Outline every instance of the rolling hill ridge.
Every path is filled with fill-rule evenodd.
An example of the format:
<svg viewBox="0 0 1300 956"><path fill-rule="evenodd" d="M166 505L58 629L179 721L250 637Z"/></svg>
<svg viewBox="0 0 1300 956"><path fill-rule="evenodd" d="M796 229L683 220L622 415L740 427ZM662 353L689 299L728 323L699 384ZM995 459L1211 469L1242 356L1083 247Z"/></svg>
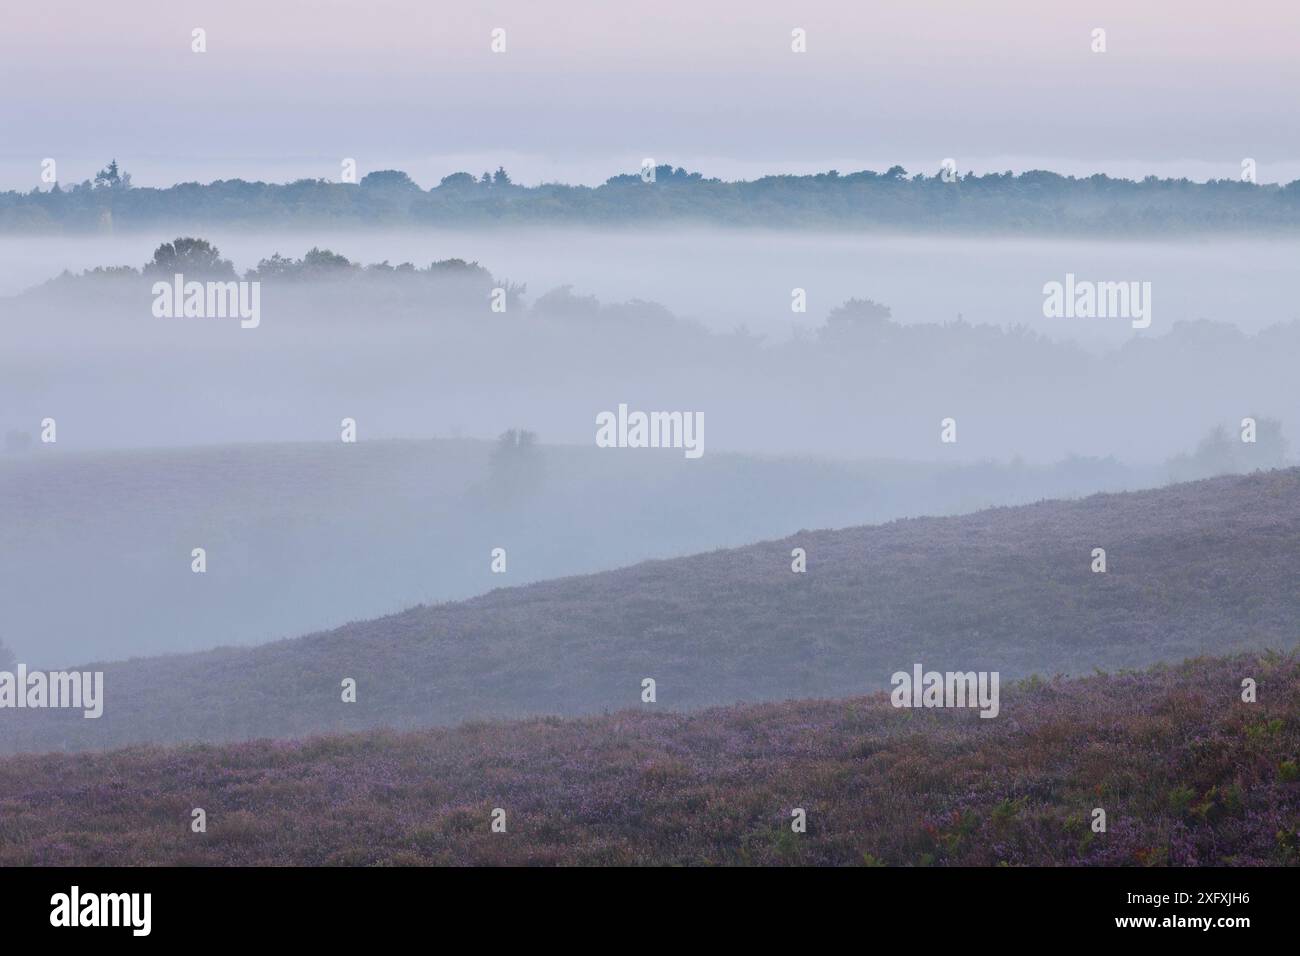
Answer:
<svg viewBox="0 0 1300 956"><path fill-rule="evenodd" d="M884 689L892 672L920 663L940 670L998 670L1006 681L1035 674L1083 675L1214 653L1294 647L1300 634L1300 468L1202 481L1147 491L993 509L959 517L908 519L871 527L801 532L786 539L496 591L468 601L430 606L270 645L93 665L105 672L105 713L96 721L68 711L9 711L3 715L4 751L107 748L142 742L218 741L452 724L472 719L589 714L641 706L642 680L656 680L657 708L689 709L734 702L852 696ZM347 677L357 680L357 703L342 703L339 684ZM1091 551L1106 548L1107 573L1091 572ZM794 547L807 551L807 573L790 570ZM615 493L592 507L618 507Z"/></svg>

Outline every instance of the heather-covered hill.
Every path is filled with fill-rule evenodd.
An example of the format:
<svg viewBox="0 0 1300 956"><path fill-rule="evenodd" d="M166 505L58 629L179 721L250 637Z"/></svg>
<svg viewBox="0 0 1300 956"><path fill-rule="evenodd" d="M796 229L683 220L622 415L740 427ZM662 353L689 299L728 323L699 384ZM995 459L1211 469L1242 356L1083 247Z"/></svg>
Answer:
<svg viewBox="0 0 1300 956"><path fill-rule="evenodd" d="M618 568L652 558L669 558L781 536L802 527L844 527L920 514L953 514L999 505L1159 484L1164 470L1078 457L1052 465L778 459L713 453L692 462L679 453L627 455L597 448L532 443L525 448L469 439L369 440L358 442L271 443L99 452L66 451L58 444L0 458L0 637L28 667L61 668L75 663L267 643L388 614L420 604L464 599L500 587ZM201 577L191 572L191 548L206 547L209 567ZM508 551L507 574L492 573L489 553L498 545ZM617 510L590 505L615 487L623 498Z"/></svg>
<svg viewBox="0 0 1300 956"><path fill-rule="evenodd" d="M105 664L105 714L95 721L69 711L8 711L4 749L29 751L112 747L129 743L281 737L379 727L408 728L495 717L590 713L639 705L644 677L657 681L657 707L676 710L733 702L856 695L886 687L891 673L919 662L937 670L997 670L1006 678L1131 668L1213 652L1295 646L1300 635L1300 468L1170 486L1163 489L994 509L960 517L912 519L848 530L800 532L787 539L498 591L461 603L429 606L311 636L254 647ZM346 677L357 680L357 703L341 702L340 684ZM1092 573L1092 548L1106 548L1108 572ZM791 573L791 550L806 549L807 573ZM593 509L619 508L613 488Z"/></svg>
<svg viewBox="0 0 1300 956"><path fill-rule="evenodd" d="M1003 691L1000 716L983 720L970 710L895 710L882 694L867 698L737 706L684 715L647 710L571 720L549 718L399 734L386 731L285 742L138 748L103 754L19 756L0 760L0 864L530 864L1295 865L1300 858L1300 663L1293 654L1198 659L1178 666L1073 680L1033 681ZM1242 678L1258 681L1258 702L1241 701ZM189 825L196 806L206 811L207 831L196 835ZM806 833L790 829L794 808L807 811ZM495 808L505 811L505 832L491 832ZM1097 808L1105 810L1105 833L1091 828Z"/></svg>

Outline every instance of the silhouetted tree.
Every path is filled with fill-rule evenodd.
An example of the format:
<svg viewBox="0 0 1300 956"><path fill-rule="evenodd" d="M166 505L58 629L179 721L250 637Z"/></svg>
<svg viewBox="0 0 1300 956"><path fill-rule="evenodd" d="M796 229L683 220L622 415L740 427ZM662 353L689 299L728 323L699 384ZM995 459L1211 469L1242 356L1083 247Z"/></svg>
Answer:
<svg viewBox="0 0 1300 956"><path fill-rule="evenodd" d="M1239 435L1221 425L1216 426L1200 441L1192 454L1175 456L1168 463L1171 481L1186 481L1226 474L1231 474L1282 467L1286 465L1287 444L1284 436L1281 422L1274 419L1257 417L1255 443L1242 442Z"/></svg>
<svg viewBox="0 0 1300 956"><path fill-rule="evenodd" d="M94 184L95 188L126 189L131 188L131 176L120 172L117 162L113 158L108 166L98 172L95 177Z"/></svg>
<svg viewBox="0 0 1300 956"><path fill-rule="evenodd" d="M894 326L890 321L891 311L889 307L868 299L851 298L828 313L826 325L820 331L825 340L835 342L876 341Z"/></svg>
<svg viewBox="0 0 1300 956"><path fill-rule="evenodd" d="M404 172L396 170L382 170L369 173L360 181L360 185L367 188L394 191L421 191L419 186Z"/></svg>
<svg viewBox="0 0 1300 956"><path fill-rule="evenodd" d="M521 429L509 429L500 435L490 458L490 482L492 489L497 496L504 499L514 499L525 493L536 490L541 480L543 469L541 457L534 432Z"/></svg>
<svg viewBox="0 0 1300 956"><path fill-rule="evenodd" d="M234 265L228 260L222 259L218 249L206 240L187 237L180 237L171 242L163 243L156 249L152 260L143 267L145 275L171 276L176 273L219 278L235 278Z"/></svg>
<svg viewBox="0 0 1300 956"><path fill-rule="evenodd" d="M451 189L469 187L475 185L475 179L472 174L465 172L456 172L442 178L439 184L440 188L446 187Z"/></svg>
<svg viewBox="0 0 1300 956"><path fill-rule="evenodd" d="M827 326L862 327L878 326L889 321L892 313L888 306L869 299L850 298L830 311L827 320Z"/></svg>
<svg viewBox="0 0 1300 956"><path fill-rule="evenodd" d="M318 274L340 273L351 269L354 265L344 256L327 249L323 250L317 247L312 247L305 255L302 262L304 272Z"/></svg>

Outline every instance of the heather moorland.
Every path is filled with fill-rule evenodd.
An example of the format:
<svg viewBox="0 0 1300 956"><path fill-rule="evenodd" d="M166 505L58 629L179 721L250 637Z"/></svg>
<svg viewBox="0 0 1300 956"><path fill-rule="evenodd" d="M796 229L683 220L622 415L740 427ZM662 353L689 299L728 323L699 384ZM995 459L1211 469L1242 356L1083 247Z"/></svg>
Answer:
<svg viewBox="0 0 1300 956"><path fill-rule="evenodd" d="M388 731L222 746L142 747L101 754L16 756L0 761L0 864L243 864L556 864L1107 865L1295 865L1300 856L1300 664L1294 656L1266 652L1069 680L1029 680L1004 689L1000 717L982 720L974 710L897 710L885 696L736 706L688 714L624 711L599 717L477 723L405 734ZM1243 703L1241 682L1256 680L1258 702ZM807 811L807 832L791 830L794 808ZM206 833L191 831L193 809L206 811ZM1095 809L1106 811L1105 833L1092 829ZM504 810L505 832L491 831L495 809Z"/></svg>

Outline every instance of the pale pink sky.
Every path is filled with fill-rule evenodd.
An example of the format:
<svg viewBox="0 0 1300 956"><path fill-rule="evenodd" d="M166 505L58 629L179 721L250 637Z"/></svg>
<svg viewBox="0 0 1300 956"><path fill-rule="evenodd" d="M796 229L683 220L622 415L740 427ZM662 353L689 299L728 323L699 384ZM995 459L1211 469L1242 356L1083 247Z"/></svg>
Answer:
<svg viewBox="0 0 1300 956"><path fill-rule="evenodd" d="M1034 0L899 0L893 3L694 0L653 4L585 0L496 2L212 0L127 0L113 5L46 0L5 4L0 17L0 188L30 188L38 183L41 158L54 157L64 183L86 178L113 155L145 185L192 179L336 177L342 157L356 157L360 171L397 166L427 185L460 167L478 171L504 163L518 179L598 182L649 157L730 178L782 171L903 165L929 170L951 155L962 169L1049 167L1065 171L1236 177L1242 157L1256 158L1261 181L1300 179L1300 3L1276 0L1234 6L1208 0L1100 0L1071 4ZM493 55L488 44L494 26L507 30L508 53ZM808 33L808 53L790 52L790 31L799 26ZM208 53L191 53L190 30L207 29ZM1106 29L1108 52L1091 53L1091 30Z"/></svg>

